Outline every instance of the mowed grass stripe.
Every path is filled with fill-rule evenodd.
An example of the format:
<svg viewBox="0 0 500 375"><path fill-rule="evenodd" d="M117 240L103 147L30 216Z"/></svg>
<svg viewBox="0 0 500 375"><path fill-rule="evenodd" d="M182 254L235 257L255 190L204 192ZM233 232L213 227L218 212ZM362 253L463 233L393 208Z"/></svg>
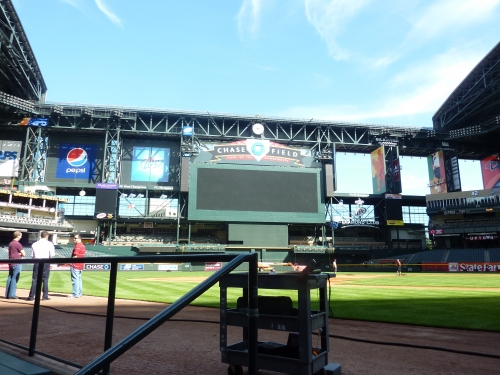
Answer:
<svg viewBox="0 0 500 375"><path fill-rule="evenodd" d="M500 274L480 273L449 273L443 274L421 273L407 273L400 277L391 273L387 274L375 273L339 273L339 283L343 284L362 285L398 286L441 287L485 288L500 288Z"/></svg>
<svg viewBox="0 0 500 375"><path fill-rule="evenodd" d="M330 302L335 317L340 318L441 327L500 331L500 292L494 288L500 288L500 274L433 274L421 273L398 277L390 273L351 273L347 275L340 273L338 279L332 279L331 298ZM172 303L189 291L211 274L207 272L172 272L131 271L118 273L116 297L125 299ZM83 271L83 294L106 297L108 293L109 272ZM71 293L71 283L69 271L51 272L50 283L50 291L54 293ZM220 289L216 284L191 304L219 308ZM297 292L284 290L259 290L259 295L287 295L291 297L297 307ZM235 306L237 298L242 295L241 290L236 288L228 288L228 306ZM31 272L23 270L19 284L20 289L29 289L31 285ZM318 291L311 291L312 309L318 309ZM0 272L0 283L5 284L7 272Z"/></svg>
<svg viewBox="0 0 500 375"><path fill-rule="evenodd" d="M353 288L345 287L332 290L331 304L335 317L340 318L420 325L440 327L487 330L491 331L500 331L500 320L496 318L500 312L500 294L496 292L480 291L445 291L422 288L418 290L367 288Z"/></svg>

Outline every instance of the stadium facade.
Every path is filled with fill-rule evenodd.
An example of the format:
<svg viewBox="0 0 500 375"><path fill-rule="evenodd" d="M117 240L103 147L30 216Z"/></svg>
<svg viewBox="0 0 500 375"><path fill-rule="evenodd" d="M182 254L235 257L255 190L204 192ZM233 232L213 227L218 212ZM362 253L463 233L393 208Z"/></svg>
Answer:
<svg viewBox="0 0 500 375"><path fill-rule="evenodd" d="M462 198L457 158L482 160L498 153L497 134L499 126L499 44L486 56L435 114L433 128L401 127L397 126L140 108L45 102L46 85L11 1L2 1L1 31L0 122L2 133L0 167L4 193L0 195L0 223L4 241L14 229L21 228L29 232L48 229L64 244L74 232L82 233L86 242L118 247L132 247L144 253L258 251L262 261L307 262L313 257L323 259L329 265L334 256L340 262L360 263L376 258L398 256L426 249L427 213L433 230L449 209L448 199ZM340 193L336 191L336 156L339 152L371 154L375 194ZM425 197L401 195L399 156L429 157L429 183L432 194ZM494 232L497 247L500 228L495 225L485 228L462 226L463 235ZM483 210L498 202L498 190L489 189L488 200L473 202ZM431 232L434 247L452 247L459 242L441 241ZM457 219L466 221L473 212L464 210ZM496 218L498 210L494 207L487 213Z"/></svg>

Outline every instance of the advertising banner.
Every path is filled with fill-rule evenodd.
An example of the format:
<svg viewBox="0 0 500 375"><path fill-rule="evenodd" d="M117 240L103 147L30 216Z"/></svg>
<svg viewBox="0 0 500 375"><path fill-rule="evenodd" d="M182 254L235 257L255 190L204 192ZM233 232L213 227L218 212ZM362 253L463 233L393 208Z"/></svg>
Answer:
<svg viewBox="0 0 500 375"><path fill-rule="evenodd" d="M427 157L428 162L429 185L431 194L446 193L447 191L444 158L442 149L432 154Z"/></svg>
<svg viewBox="0 0 500 375"><path fill-rule="evenodd" d="M70 265L66 264L51 264L50 267L51 271L68 271L71 269Z"/></svg>
<svg viewBox="0 0 500 375"><path fill-rule="evenodd" d="M205 271L213 271L220 270L222 267L222 263L220 262L206 262L205 265Z"/></svg>
<svg viewBox="0 0 500 375"><path fill-rule="evenodd" d="M497 235L470 235L467 238L468 240L475 241L495 240L499 238L498 237Z"/></svg>
<svg viewBox="0 0 500 375"><path fill-rule="evenodd" d="M481 160L481 170L483 182L484 189L500 188L500 162L498 156L493 155Z"/></svg>
<svg viewBox="0 0 500 375"><path fill-rule="evenodd" d="M95 167L96 161L97 145L89 144L73 144L61 143L59 149L56 173L56 178L71 179L91 180Z"/></svg>
<svg viewBox="0 0 500 375"><path fill-rule="evenodd" d="M132 152L132 159L131 182L148 182L152 183L163 182L169 182L170 148L166 148L142 146L134 146Z"/></svg>
<svg viewBox="0 0 500 375"><path fill-rule="evenodd" d="M0 140L0 177L18 177L19 171L19 161L21 154L21 148L22 142L18 141Z"/></svg>
<svg viewBox="0 0 500 375"><path fill-rule="evenodd" d="M110 264L84 264L84 270L97 270L106 271L110 271Z"/></svg>
<svg viewBox="0 0 500 375"><path fill-rule="evenodd" d="M500 272L500 263L455 263L457 264L458 272Z"/></svg>
<svg viewBox="0 0 500 375"><path fill-rule="evenodd" d="M386 192L386 183L385 178L386 174L385 151L384 145L369 154L371 155L372 184L373 186L373 194L381 194Z"/></svg>
<svg viewBox="0 0 500 375"><path fill-rule="evenodd" d="M429 229L429 234L436 235L443 235L445 233L444 229Z"/></svg>
<svg viewBox="0 0 500 375"><path fill-rule="evenodd" d="M159 265L158 266L158 270L161 271L178 271L178 265L176 264L161 264Z"/></svg>
<svg viewBox="0 0 500 375"><path fill-rule="evenodd" d="M258 165L285 166L300 167L312 167L316 166L315 160L310 150L308 149L291 148L268 140L252 139L248 139L234 142L218 144L213 143L205 144L206 149L201 151L191 162L197 163L201 162L212 163L251 164Z"/></svg>
<svg viewBox="0 0 500 375"><path fill-rule="evenodd" d="M120 264L120 270L144 270L144 264Z"/></svg>

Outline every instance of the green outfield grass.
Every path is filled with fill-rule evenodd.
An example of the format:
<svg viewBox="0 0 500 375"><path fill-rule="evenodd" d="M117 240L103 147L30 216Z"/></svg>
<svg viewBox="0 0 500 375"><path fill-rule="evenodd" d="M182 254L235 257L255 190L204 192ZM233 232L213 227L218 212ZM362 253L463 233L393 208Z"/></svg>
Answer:
<svg viewBox="0 0 500 375"><path fill-rule="evenodd" d="M332 282L330 303L335 317L340 318L441 327L496 331L500 331L500 274L477 273L457 274L416 273L397 277L392 273L339 273L339 279ZM198 282L174 281L179 278L206 277L210 274L206 272L168 272L132 271L118 273L117 298L172 303L198 284ZM83 271L83 289L85 295L107 296L109 272ZM50 274L50 292L71 293L70 272L58 271ZM215 286L194 301L192 305L219 307L219 287ZM290 295L297 307L295 291L267 290L260 290L259 295ZM31 284L31 271L23 271L18 286L22 289L29 289ZM233 307L237 298L241 296L241 289L228 289L228 304ZM312 291L313 308L317 307L318 291ZM7 272L0 272L0 284L5 285ZM342 276L348 276L345 280Z"/></svg>

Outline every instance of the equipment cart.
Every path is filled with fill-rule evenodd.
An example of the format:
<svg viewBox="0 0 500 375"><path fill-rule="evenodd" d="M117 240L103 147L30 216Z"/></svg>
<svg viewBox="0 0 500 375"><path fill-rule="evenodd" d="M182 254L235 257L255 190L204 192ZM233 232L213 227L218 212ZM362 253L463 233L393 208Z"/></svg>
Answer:
<svg viewBox="0 0 500 375"><path fill-rule="evenodd" d="M259 306L258 329L275 330L290 332L286 344L258 341L258 369L274 371L294 375L313 375L326 373L324 369L328 364L329 341L328 324L328 317L327 274L310 274L300 278L298 273L285 273L281 274L258 274L258 289L273 289L294 290L298 291L298 306L283 314L283 297L259 297ZM247 305L241 306L248 298L248 274L243 272L229 274L220 280L220 337L221 361L230 365L227 371L229 375L243 375L242 365L248 367L248 318L246 309ZM227 308L227 288L243 288L243 298L238 299L238 308ZM243 341L228 345L227 326L238 326L243 328ZM319 289L319 311L311 311L311 293L312 289ZM313 347L312 332L320 330L320 348Z"/></svg>

